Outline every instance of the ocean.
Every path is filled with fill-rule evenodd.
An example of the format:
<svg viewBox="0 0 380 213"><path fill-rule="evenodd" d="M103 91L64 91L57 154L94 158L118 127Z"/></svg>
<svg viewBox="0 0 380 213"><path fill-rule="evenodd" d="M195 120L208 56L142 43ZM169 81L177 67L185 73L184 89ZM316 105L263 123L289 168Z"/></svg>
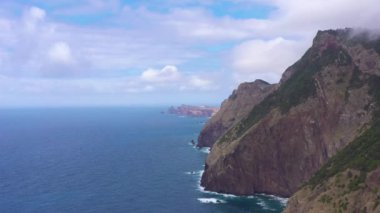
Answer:
<svg viewBox="0 0 380 213"><path fill-rule="evenodd" d="M165 109L151 107L131 108L58 108L0 109L0 213L15 212L133 212L200 212L280 212L284 207L284 200L272 196L260 195L241 197L205 192L199 186L200 177L207 154L205 150L198 150L189 142L196 139L207 118L180 117L161 113Z"/></svg>

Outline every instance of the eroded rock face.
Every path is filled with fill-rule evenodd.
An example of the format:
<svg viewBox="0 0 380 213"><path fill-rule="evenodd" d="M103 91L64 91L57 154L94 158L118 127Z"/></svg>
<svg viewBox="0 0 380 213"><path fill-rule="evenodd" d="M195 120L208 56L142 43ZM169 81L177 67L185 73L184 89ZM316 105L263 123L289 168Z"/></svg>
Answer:
<svg viewBox="0 0 380 213"><path fill-rule="evenodd" d="M255 193L267 193L287 197L291 195L317 171L333 156L369 127L375 106L368 82L369 75L380 75L379 63L380 57L374 47L361 40L351 37L350 30L319 31L312 46L301 59L289 68L285 72L278 88L259 103L243 118L218 139L214 145L207 159L204 173L200 184L207 190L242 195L247 195Z"/></svg>
<svg viewBox="0 0 380 213"><path fill-rule="evenodd" d="M198 147L211 147L217 140L221 136L231 127L241 120L243 118L251 111L253 107L259 103L269 94L276 88L276 85L272 85L264 81L260 80L255 81L250 83L243 83L239 85L238 89L234 90L230 97L223 102L219 111L208 121L203 129L200 134L198 140Z"/></svg>

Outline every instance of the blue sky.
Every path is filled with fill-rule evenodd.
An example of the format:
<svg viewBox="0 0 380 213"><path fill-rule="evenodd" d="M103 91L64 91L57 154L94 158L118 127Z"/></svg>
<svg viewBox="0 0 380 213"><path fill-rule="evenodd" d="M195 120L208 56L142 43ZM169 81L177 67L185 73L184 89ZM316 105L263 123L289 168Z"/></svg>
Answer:
<svg viewBox="0 0 380 213"><path fill-rule="evenodd" d="M220 104L240 82L252 81L258 78L274 83L278 82L283 71L300 57L311 44L313 36L320 29L351 27L378 29L378 24L373 22L380 14L380 7L376 0L363 0L359 2L352 0L312 0L308 1L294 0L161 0L57 0L53 1L37 0L2 0L0 6L0 107L47 106L102 106L194 104Z"/></svg>

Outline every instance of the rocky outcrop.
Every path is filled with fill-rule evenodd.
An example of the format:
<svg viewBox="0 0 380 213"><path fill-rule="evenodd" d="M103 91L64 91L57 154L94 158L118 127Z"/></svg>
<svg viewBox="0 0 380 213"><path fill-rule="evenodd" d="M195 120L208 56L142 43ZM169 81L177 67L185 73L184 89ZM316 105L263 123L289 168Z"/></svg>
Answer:
<svg viewBox="0 0 380 213"><path fill-rule="evenodd" d="M273 83L273 85L261 80L257 80L250 83L244 83L240 84L238 88L230 95L228 99L224 100L219 111L208 121L202 130L198 138L198 147L210 147L217 141L219 137L223 135L226 131L237 123L249 113L252 109L255 106L263 100L267 96L274 91L277 85Z"/></svg>
<svg viewBox="0 0 380 213"><path fill-rule="evenodd" d="M373 79L380 75L380 42L370 40L364 35L353 35L350 29L343 30L331 30L318 32L312 46L299 61L286 70L278 88L267 96L244 117L219 138L214 145L207 159L201 184L206 190L243 195L247 195L255 193L267 193L287 197L296 192L299 187L310 179L327 161L370 127L373 120L375 110L377 105L373 94L374 86Z"/></svg>

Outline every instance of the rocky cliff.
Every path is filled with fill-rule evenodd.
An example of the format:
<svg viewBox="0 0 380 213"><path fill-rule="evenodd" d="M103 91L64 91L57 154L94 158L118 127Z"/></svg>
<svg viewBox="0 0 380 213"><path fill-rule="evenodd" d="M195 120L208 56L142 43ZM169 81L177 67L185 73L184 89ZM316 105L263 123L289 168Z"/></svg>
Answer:
<svg viewBox="0 0 380 213"><path fill-rule="evenodd" d="M233 126L248 114L252 109L255 106L259 103L269 94L276 88L276 85L272 85L264 81L260 80L255 81L250 83L244 83L240 84L238 88L222 103L220 109L206 124L200 134L198 140L198 147L211 147L217 140L221 136L231 127Z"/></svg>
<svg viewBox="0 0 380 213"><path fill-rule="evenodd" d="M299 190L292 196L285 211L290 213L317 212L380 212L380 116L380 76L367 76L366 80L369 84L369 91L375 102L373 117L368 127L362 134L340 151L333 157Z"/></svg>
<svg viewBox="0 0 380 213"><path fill-rule="evenodd" d="M380 74L380 40L370 40L368 35L364 33L357 35L351 29L320 31L315 38L311 47L300 60L286 70L277 89L269 94L238 122L231 127L215 143L207 159L201 184L205 189L218 192L245 195L256 193L268 193L288 197L297 191L301 185L305 183L332 157L361 135L366 133L373 125L374 114L377 108L375 92L380 83L377 79Z"/></svg>

